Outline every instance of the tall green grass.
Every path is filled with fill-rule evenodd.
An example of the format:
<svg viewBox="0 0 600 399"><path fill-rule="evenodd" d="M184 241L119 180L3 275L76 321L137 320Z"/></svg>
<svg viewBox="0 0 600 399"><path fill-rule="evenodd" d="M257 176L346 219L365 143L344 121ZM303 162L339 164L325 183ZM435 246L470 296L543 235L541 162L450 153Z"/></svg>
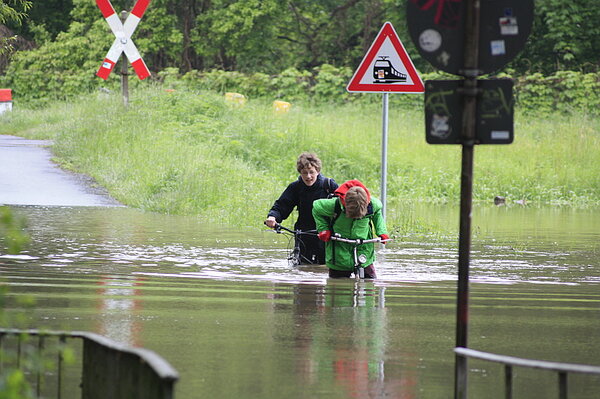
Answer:
<svg viewBox="0 0 600 399"><path fill-rule="evenodd" d="M260 225L272 203L290 181L296 179L295 160L301 151L315 151L324 162L323 173L341 182L348 179L361 179L377 196L380 192L381 160L381 107L377 105L338 105L304 106L294 103L289 113L276 114L268 100L252 100L242 107L231 106L219 94L181 90L170 92L154 87L132 93L130 106L126 111L118 95L94 94L70 103L60 103L41 110L15 110L0 117L0 133L54 140L53 152L61 165L91 175L116 198L127 205L155 212L197 215L210 221L238 225ZM475 150L474 200L489 202L498 194L510 201L524 200L532 204L598 205L600 201L600 120L584 116L541 115L535 119L517 114L515 124L515 142L507 146L478 146ZM388 155L388 223L393 230L402 231L436 229L427 221L416 219L412 208L415 202L459 203L461 146L433 146L425 143L422 111L394 106L390 108Z"/></svg>

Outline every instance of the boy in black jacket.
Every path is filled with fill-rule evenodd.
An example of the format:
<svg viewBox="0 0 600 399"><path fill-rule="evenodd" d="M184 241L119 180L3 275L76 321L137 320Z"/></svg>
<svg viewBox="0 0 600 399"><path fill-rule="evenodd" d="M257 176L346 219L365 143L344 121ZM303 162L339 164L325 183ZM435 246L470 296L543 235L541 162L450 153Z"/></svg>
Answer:
<svg viewBox="0 0 600 399"><path fill-rule="evenodd" d="M301 174L296 181L290 183L272 207L265 222L268 227L274 228L276 223L280 223L288 217L296 206L298 210L298 218L294 226L295 229L304 231L317 229L312 214L312 204L315 200L328 197L338 186L333 179L325 177L321 174L321 160L313 153L304 152L297 158L297 171ZM325 264L324 244L315 236L303 235L300 247L303 263L312 263Z"/></svg>

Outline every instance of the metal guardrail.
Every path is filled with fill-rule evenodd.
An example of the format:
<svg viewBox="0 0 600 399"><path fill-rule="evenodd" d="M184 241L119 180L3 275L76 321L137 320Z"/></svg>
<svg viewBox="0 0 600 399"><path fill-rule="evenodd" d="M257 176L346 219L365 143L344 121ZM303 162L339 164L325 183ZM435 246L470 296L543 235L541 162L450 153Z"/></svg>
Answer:
<svg viewBox="0 0 600 399"><path fill-rule="evenodd" d="M0 329L0 367L4 368L7 362L6 350L5 346L12 344L11 349L15 351L16 357L14 367L22 368L25 355L23 353L24 341L28 341L31 337L37 337L37 363L41 362L42 354L47 348L47 340L56 339L56 370L49 372L40 368L31 368L27 373L35 390L37 397L42 397L43 384L50 374L57 379L51 383L57 392L51 395L59 399L63 398L65 371L64 357L67 339L82 339L81 374L78 378L82 399L112 398L117 399L174 399L174 386L179 377L178 373L169 363L152 351L141 348L131 348L94 333L75 331L71 332L6 329ZM7 342L11 335L18 342Z"/></svg>
<svg viewBox="0 0 600 399"><path fill-rule="evenodd" d="M505 368L505 399L512 399L513 387L513 366L521 367L542 369L556 372L558 373L559 399L568 399L568 379L567 377L569 373L580 373L600 375L600 367L596 366L573 364L527 359L503 355L494 354L457 346L454 351L457 355L463 358L473 358L493 362L504 364ZM467 387L461 387L465 393Z"/></svg>

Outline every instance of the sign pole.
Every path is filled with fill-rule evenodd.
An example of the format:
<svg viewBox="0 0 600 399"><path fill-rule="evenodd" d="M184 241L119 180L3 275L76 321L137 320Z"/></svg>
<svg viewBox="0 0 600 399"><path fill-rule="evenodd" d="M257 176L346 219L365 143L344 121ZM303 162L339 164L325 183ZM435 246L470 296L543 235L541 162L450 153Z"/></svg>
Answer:
<svg viewBox="0 0 600 399"><path fill-rule="evenodd" d="M382 210L382 215L385 221L386 214L387 182L387 154L388 132L388 125L389 119L388 115L389 107L389 93L385 92L382 96L382 150L381 173L381 201L383 205Z"/></svg>
<svg viewBox="0 0 600 399"><path fill-rule="evenodd" d="M410 35L422 57L435 67L451 74L462 76L464 80L427 81L425 95L426 139L429 144L462 144L460 219L456 322L456 347L468 348L469 296L469 281L474 145L479 144L510 144L513 140L513 109L512 82L504 80L479 80L478 77L499 70L517 55L525 45L533 23L534 0L501 0L493 1L471 0L462 0L440 7L431 7L436 2L407 1L407 20ZM467 357L455 355L455 399L467 399Z"/></svg>
<svg viewBox="0 0 600 399"><path fill-rule="evenodd" d="M459 243L456 331L456 347L468 347L469 292L469 278L471 235L472 193L474 149L476 132L477 102L477 78L479 74L478 65L479 50L480 0L467 0L466 5L464 48L464 77L462 128L462 144L461 189ZM455 360L455 399L467 399L467 358L456 355Z"/></svg>
<svg viewBox="0 0 600 399"><path fill-rule="evenodd" d="M125 108L127 108L129 104L128 76L128 68L126 55L122 53L121 58L121 81L123 101ZM128 15L128 11L122 10L120 17L123 24L124 24L126 20Z"/></svg>
<svg viewBox="0 0 600 399"><path fill-rule="evenodd" d="M382 203L382 214L385 220L387 209L387 157L389 96L389 92L412 93L422 93L424 89L423 83L391 23L386 21L356 70L346 88L350 92L359 92L382 93L382 146L380 199Z"/></svg>

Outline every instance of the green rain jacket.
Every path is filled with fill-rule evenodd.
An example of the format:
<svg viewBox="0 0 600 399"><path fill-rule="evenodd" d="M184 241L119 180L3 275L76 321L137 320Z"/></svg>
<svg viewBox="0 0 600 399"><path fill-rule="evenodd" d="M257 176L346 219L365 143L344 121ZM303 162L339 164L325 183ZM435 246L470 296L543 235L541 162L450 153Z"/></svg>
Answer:
<svg viewBox="0 0 600 399"><path fill-rule="evenodd" d="M366 216L360 219L353 219L346 216L344 207L339 198L323 199L313 201L313 214L318 232L329 230L334 234L339 234L342 238L353 239L369 239L384 234L388 234L382 214L382 202L372 196L369 208L373 212L368 212ZM353 244L333 241L326 242L326 267L336 270L347 271L354 271ZM367 255L367 261L361 266L365 267L371 265L375 260L375 243L359 244L357 251L358 255L363 254ZM336 201L340 201L341 212L331 227L331 221L335 218Z"/></svg>

